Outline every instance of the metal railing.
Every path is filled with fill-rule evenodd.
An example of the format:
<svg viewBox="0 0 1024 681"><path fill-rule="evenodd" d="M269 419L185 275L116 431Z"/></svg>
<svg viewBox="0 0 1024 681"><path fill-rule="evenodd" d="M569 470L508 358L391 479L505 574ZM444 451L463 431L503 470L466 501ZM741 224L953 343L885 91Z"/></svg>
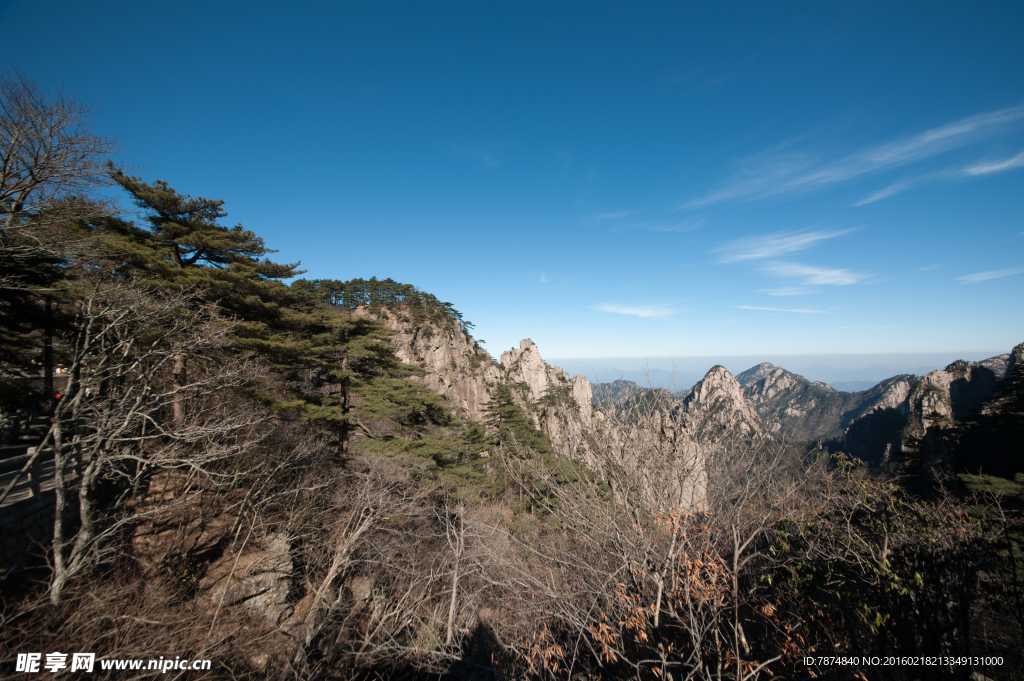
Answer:
<svg viewBox="0 0 1024 681"><path fill-rule="evenodd" d="M2 506L6 507L37 496L54 488L55 476L55 461L53 447L48 447L40 452L26 472L18 479L21 472L25 466L36 454L36 447L29 447L26 454L0 460L0 494L5 492L13 481L17 480L12 490L3 501ZM65 472L65 480L76 480L80 478L82 459L80 451L74 451Z"/></svg>

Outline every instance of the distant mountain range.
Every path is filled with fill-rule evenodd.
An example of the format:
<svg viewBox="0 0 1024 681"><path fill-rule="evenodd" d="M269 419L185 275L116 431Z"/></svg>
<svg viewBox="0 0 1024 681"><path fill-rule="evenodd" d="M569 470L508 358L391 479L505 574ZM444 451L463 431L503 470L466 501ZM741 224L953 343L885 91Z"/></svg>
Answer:
<svg viewBox="0 0 1024 681"><path fill-rule="evenodd" d="M825 441L865 460L876 463L904 450L908 442L922 438L931 427L947 427L983 406L1016 363L1024 362L1024 347L1022 343L1011 352L977 362L956 361L944 369L929 372L923 376L904 374L891 377L861 390L843 391L819 381L813 381L767 362L756 365L736 375L735 380L742 388L742 399L758 417L767 432L786 441L801 442ZM594 402L621 402L649 390L632 381L622 379L592 386ZM678 400L684 402L692 391L682 390L673 395ZM716 371L729 373L717 366L708 376ZM860 387L864 382L849 381Z"/></svg>
<svg viewBox="0 0 1024 681"><path fill-rule="evenodd" d="M390 339L398 358L426 369L423 382L449 399L471 419L486 423L488 404L495 385L506 384L514 401L561 455L599 468L608 452L637 475L649 476L656 469L660 480L669 472L683 481L691 468L730 443L771 440L847 452L873 465L916 457L924 465L950 462L944 451L956 429L1013 382L1024 376L1024 343L1007 353L974 362L958 360L937 371L897 374L861 390L843 391L765 361L733 376L723 365L713 366L691 389L668 389L658 386L654 370L643 375L648 385L621 376L610 382L592 384L583 376L546 363L529 338L494 362L465 334L445 331L425 322L416 328L392 315L382 320L397 333ZM1004 457L996 463L1011 474L1024 469L1024 456L1014 452L1019 441L1011 438ZM959 469L977 468L981 463L957 462ZM651 451L663 458L648 460Z"/></svg>
<svg viewBox="0 0 1024 681"><path fill-rule="evenodd" d="M584 359L552 360L553 365L562 366L570 375L581 374L593 383L611 383L618 379L631 381L643 387L664 388L674 392L690 388L706 374L709 368L715 365L724 365L734 376L762 362L768 362L813 381L820 381L840 391L855 392L866 390L892 376L907 374L922 376L932 371L944 368L957 359L963 359L974 362L1000 354L999 349L986 352L940 353L917 353L862 355L847 354L823 355L733 356L708 357L654 358L647 360L634 358Z"/></svg>

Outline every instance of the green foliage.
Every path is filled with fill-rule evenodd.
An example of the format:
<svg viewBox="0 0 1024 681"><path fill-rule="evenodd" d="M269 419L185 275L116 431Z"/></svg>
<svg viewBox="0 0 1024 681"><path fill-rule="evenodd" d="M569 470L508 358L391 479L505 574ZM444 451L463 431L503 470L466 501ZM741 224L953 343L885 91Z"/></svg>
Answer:
<svg viewBox="0 0 1024 681"><path fill-rule="evenodd" d="M771 600L804 613L801 635L805 651L816 645L830 654L890 655L964 655L970 648L972 607L1009 614L1022 604L1021 563L1009 550L1005 515L979 515L948 497L921 500L896 483L869 478L860 461L839 453L835 459L840 475L831 501L817 515L777 527L766 548L777 569L764 571L760 580ZM964 483L979 490L1012 491L1014 483L985 476L966 476ZM983 584L977 580L982 570L988 574Z"/></svg>
<svg viewBox="0 0 1024 681"><path fill-rule="evenodd" d="M484 411L487 415L487 423L497 431L497 444L501 446L518 445L545 454L551 451L550 444L542 433L538 431L520 407L515 403L510 388L505 384L499 384L490 391L490 401Z"/></svg>
<svg viewBox="0 0 1024 681"><path fill-rule="evenodd" d="M153 284L178 288L193 287L203 292L204 298L232 314L242 323L239 330L240 337L259 337L269 332L294 332L304 324L303 315L314 310L315 301L297 290L292 290L279 281L299 274L298 264L282 264L270 261L266 256L275 251L266 247L262 238L238 225L229 228L219 223L227 214L223 209L223 201L192 197L178 193L164 181L158 180L151 184L111 168L111 178L130 194L143 213L148 230L116 218L106 218L83 226L100 247L97 251L104 265L119 273L141 278ZM264 350L272 352L275 346L271 343Z"/></svg>
<svg viewBox="0 0 1024 681"><path fill-rule="evenodd" d="M578 410L578 406L573 398L570 385L566 383L559 383L550 385L539 401L539 404L547 406L560 406Z"/></svg>
<svg viewBox="0 0 1024 681"><path fill-rule="evenodd" d="M76 235L52 226L56 219L51 214L60 214L61 206L57 205L24 219L15 227L8 226L0 227L0 331L0 370L28 392L32 388L22 379L29 375L38 375L39 366L44 362L43 348L48 342L42 337L66 325L70 316L59 303L67 297L61 292L76 272L69 264L64 254L65 244L74 241ZM53 357L47 359L52 368Z"/></svg>
<svg viewBox="0 0 1024 681"><path fill-rule="evenodd" d="M991 475L982 475L960 474L958 477L968 490L973 493L979 493L1019 499L1024 501L1024 474L1017 473L1014 481Z"/></svg>
<svg viewBox="0 0 1024 681"><path fill-rule="evenodd" d="M478 498L492 496L501 492L505 486L487 470L488 459L480 455L493 448L493 442L479 423L453 420L448 425L433 432L419 433L412 437L372 439L360 443L356 448L359 452L377 455L405 457L411 468L421 470L421 476L443 487L447 493L460 498Z"/></svg>
<svg viewBox="0 0 1024 681"><path fill-rule="evenodd" d="M401 308L418 321L429 320L446 327L457 322L466 334L473 326L469 321L463 321L461 313L456 310L451 303L441 301L431 294L422 291L411 285L397 282L389 278L382 280L373 277L368 280L357 278L346 281L322 279L313 280L299 279L291 284L292 288L311 294L325 304L343 308L355 308L361 306L376 308L387 306Z"/></svg>
<svg viewBox="0 0 1024 681"><path fill-rule="evenodd" d="M321 311L307 316L300 335L277 348L278 367L286 376L293 402L280 406L296 408L301 416L321 423L336 433L342 454L348 451L349 441L353 427L372 439L378 436L371 427L374 422L391 421L398 427L417 429L430 425L448 425L451 421L450 408L436 392L408 378L424 374L422 370L398 360L387 340L394 333L372 319L328 311Z"/></svg>
<svg viewBox="0 0 1024 681"><path fill-rule="evenodd" d="M274 251L266 247L262 239L240 225L228 228L219 224L219 220L227 216L221 200L212 200L180 194L161 179L149 184L136 177L130 176L110 165L110 176L115 182L132 195L137 206L147 212L145 219L150 224L151 239L171 267L179 269L203 265L221 269L241 264L251 267L253 272L261 278L279 279L294 276L294 265L281 265L258 259Z"/></svg>

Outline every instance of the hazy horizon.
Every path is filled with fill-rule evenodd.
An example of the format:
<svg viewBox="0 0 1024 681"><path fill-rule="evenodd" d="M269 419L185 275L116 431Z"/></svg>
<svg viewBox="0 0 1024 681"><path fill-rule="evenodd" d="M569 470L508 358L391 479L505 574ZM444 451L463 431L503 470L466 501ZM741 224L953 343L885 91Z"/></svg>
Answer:
<svg viewBox="0 0 1024 681"><path fill-rule="evenodd" d="M723 365L734 376L763 362L768 362L813 381L820 381L840 390L853 391L866 389L892 376L903 374L922 375L930 371L943 368L959 359L974 362L1009 353L1012 348L999 351L973 351L925 353L776 354L752 355L715 355L683 357L543 358L549 365L561 367L571 375L583 374L589 381L607 383L620 378L655 387L686 389L702 378L714 365Z"/></svg>

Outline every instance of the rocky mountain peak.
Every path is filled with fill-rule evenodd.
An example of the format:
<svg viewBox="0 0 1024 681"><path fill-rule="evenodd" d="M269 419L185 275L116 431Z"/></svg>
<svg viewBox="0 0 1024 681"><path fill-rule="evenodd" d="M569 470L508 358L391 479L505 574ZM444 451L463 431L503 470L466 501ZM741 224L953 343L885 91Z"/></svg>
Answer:
<svg viewBox="0 0 1024 681"><path fill-rule="evenodd" d="M959 359L943 369L930 372L924 376L907 397L907 412L916 417L916 422L911 424L910 434L920 436L931 426L949 427L956 419L964 418L970 410L979 408L993 393L996 383L1006 376L1011 362L1011 354L1005 354L978 362L970 363Z"/></svg>
<svg viewBox="0 0 1024 681"><path fill-rule="evenodd" d="M1024 342L1014 347L1008 358L1009 359L1008 363L1007 372L1016 368L1024 369Z"/></svg>
<svg viewBox="0 0 1024 681"><path fill-rule="evenodd" d="M707 373L703 379L696 384L692 390L693 400L698 402L709 399L712 395L723 391L738 399L742 399L742 389L736 378L722 365L714 365Z"/></svg>
<svg viewBox="0 0 1024 681"><path fill-rule="evenodd" d="M776 370L780 368L768 362L764 362L744 371L736 376L736 380L744 387L763 379Z"/></svg>
<svg viewBox="0 0 1024 681"><path fill-rule="evenodd" d="M501 364L512 381L526 384L530 391L530 400L534 402L539 401L547 391L551 384L548 374L548 367L542 359L539 350L531 339L527 338L521 341L519 350L513 349L502 353ZM558 369L564 375L564 370ZM564 379L569 380L566 374Z"/></svg>
<svg viewBox="0 0 1024 681"><path fill-rule="evenodd" d="M1001 380L1007 377L1007 376L1014 366L1019 366L1022 357L1024 357L1024 344L1020 344L1014 348L1008 353L977 362L973 363L972 366L977 366L984 367L993 371L997 378Z"/></svg>
<svg viewBox="0 0 1024 681"><path fill-rule="evenodd" d="M744 398L742 385L722 365L716 365L710 369L703 379L696 384L682 403L687 427L701 438L711 427L716 430L738 428L743 434L760 434L763 430L760 420Z"/></svg>
<svg viewBox="0 0 1024 681"><path fill-rule="evenodd" d="M807 441L840 435L852 419L864 410L873 408L888 399L893 402L890 406L898 405L906 396L909 386L899 395L889 394L880 398L877 390L854 393L841 392L822 382L812 381L779 367L764 363L741 374L748 376L761 375L761 379L744 382L744 396L773 435L795 441Z"/></svg>
<svg viewBox="0 0 1024 681"><path fill-rule="evenodd" d="M945 367L944 371L961 378L966 376L970 370L970 364L964 360L957 360Z"/></svg>
<svg viewBox="0 0 1024 681"><path fill-rule="evenodd" d="M514 349L502 353L501 364L508 378L512 383L525 385L529 392L525 396L529 404L539 404L545 396L554 399L556 394L561 392L569 396L579 409L581 416L589 421L592 411L593 390L589 382L582 374L571 378L563 368L550 366L544 362L536 345L530 338L521 340L519 351Z"/></svg>

